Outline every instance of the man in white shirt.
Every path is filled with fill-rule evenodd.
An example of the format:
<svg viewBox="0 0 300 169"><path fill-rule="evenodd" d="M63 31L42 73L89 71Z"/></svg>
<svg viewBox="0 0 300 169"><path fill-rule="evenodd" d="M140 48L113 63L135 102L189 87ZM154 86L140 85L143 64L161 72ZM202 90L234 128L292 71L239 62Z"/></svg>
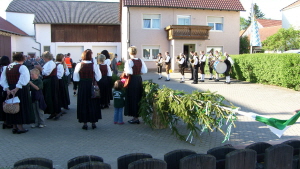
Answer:
<svg viewBox="0 0 300 169"><path fill-rule="evenodd" d="M205 70L204 72L205 68L206 58L204 51L201 51L199 59L199 64L200 70L201 78L200 82L204 82L205 76Z"/></svg>
<svg viewBox="0 0 300 169"><path fill-rule="evenodd" d="M167 79L164 81L170 81L170 73L171 63L171 59L169 53L170 52L165 52L165 57L166 55L165 62L166 66L165 69L166 67Z"/></svg>

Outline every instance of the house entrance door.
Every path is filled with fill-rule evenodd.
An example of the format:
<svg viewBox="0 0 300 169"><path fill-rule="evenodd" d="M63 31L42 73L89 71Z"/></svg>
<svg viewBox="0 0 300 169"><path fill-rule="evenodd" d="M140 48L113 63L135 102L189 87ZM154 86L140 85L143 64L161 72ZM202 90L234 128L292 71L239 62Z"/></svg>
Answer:
<svg viewBox="0 0 300 169"><path fill-rule="evenodd" d="M190 52L195 52L195 44L184 44L183 48L183 52L186 57L187 61L186 64L187 62L186 68L188 68L190 58L191 59L192 59L192 55L191 57Z"/></svg>

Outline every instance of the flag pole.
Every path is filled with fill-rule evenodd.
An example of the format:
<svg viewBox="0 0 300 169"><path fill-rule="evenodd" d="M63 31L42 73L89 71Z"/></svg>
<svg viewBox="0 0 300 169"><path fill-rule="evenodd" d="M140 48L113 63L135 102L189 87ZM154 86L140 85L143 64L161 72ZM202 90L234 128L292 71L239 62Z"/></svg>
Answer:
<svg viewBox="0 0 300 169"><path fill-rule="evenodd" d="M252 0L251 7L251 35L253 32L252 33L253 22L253 17L254 13L253 15L254 9L253 0ZM253 47L251 42L250 44L250 54L254 53L253 52ZM250 43L251 41L253 39L250 39ZM252 38L252 35L249 37Z"/></svg>

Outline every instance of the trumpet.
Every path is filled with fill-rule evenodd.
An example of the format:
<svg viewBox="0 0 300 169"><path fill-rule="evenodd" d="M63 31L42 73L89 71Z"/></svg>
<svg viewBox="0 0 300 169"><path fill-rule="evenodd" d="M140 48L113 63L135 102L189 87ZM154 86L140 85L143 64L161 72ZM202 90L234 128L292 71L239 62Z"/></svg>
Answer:
<svg viewBox="0 0 300 169"><path fill-rule="evenodd" d="M190 59L190 62L193 63L194 63L194 59Z"/></svg>

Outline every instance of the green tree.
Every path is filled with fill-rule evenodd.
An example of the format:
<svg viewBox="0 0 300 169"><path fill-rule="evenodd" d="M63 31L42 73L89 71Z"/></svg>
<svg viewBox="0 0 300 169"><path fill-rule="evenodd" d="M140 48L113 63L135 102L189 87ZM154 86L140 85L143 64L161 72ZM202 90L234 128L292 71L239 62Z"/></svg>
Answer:
<svg viewBox="0 0 300 169"><path fill-rule="evenodd" d="M292 27L288 29L281 28L276 34L275 34L269 37L265 40L262 42L263 46L263 49L267 50L271 50L273 51L277 50L284 51L294 49L299 49L300 47L300 30L296 30Z"/></svg>
<svg viewBox="0 0 300 169"><path fill-rule="evenodd" d="M249 49L250 43L248 37L249 36L241 36L240 39L240 45L239 52L240 54L249 53L250 50Z"/></svg>
<svg viewBox="0 0 300 169"><path fill-rule="evenodd" d="M259 9L259 7L255 2L254 7L254 15L256 19L265 19L265 16L264 18L265 14ZM251 10L250 15L249 16L247 21L246 19L246 22L247 28L251 23L252 9L249 10Z"/></svg>
<svg viewBox="0 0 300 169"><path fill-rule="evenodd" d="M240 30L245 30L248 26L246 19L242 17L240 17Z"/></svg>

